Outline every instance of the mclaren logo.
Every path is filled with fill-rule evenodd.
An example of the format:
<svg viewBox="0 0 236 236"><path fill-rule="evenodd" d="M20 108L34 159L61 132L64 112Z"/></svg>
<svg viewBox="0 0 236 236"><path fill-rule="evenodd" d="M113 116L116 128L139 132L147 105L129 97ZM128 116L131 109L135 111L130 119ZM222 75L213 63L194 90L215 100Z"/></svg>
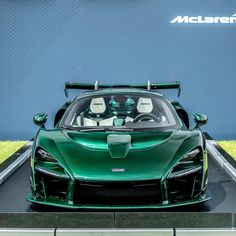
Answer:
<svg viewBox="0 0 236 236"><path fill-rule="evenodd" d="M175 24L175 23L182 24L236 24L236 14L231 15L233 16L178 16L171 20L170 23Z"/></svg>
<svg viewBox="0 0 236 236"><path fill-rule="evenodd" d="M112 168L112 172L125 172L125 169L123 168Z"/></svg>

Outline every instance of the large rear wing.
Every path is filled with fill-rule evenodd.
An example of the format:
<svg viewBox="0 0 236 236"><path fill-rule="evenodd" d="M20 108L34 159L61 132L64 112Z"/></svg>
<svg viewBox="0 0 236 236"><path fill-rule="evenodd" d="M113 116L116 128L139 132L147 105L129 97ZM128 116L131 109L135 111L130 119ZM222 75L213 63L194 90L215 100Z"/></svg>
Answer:
<svg viewBox="0 0 236 236"><path fill-rule="evenodd" d="M133 88L151 90L160 90L173 89L177 89L177 93L179 97L180 96L181 90L180 82L176 82L158 83L151 83L149 80L147 84L130 84L132 85L126 84L99 84L97 80L94 84L90 83L81 83L67 82L66 81L64 91L67 98L68 96L68 90L72 89L81 90L96 90L112 88Z"/></svg>

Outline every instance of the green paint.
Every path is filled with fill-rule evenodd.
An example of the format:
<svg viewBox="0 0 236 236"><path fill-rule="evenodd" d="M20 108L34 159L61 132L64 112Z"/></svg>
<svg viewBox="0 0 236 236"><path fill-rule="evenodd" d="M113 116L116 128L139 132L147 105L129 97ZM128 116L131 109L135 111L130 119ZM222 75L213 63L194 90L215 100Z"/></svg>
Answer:
<svg viewBox="0 0 236 236"><path fill-rule="evenodd" d="M44 125L45 122L46 124L47 118L48 115L44 113L39 113L35 115L33 119L33 123L37 125L42 126Z"/></svg>
<svg viewBox="0 0 236 236"><path fill-rule="evenodd" d="M185 205L199 203L210 199L210 195L206 192L207 180L207 154L204 143L204 139L201 130L197 127L192 130L188 130L180 120L175 112L174 107L182 108L177 103L173 106L168 102L176 118L180 124L178 128L174 128L166 130L150 129L146 129L142 131L113 131L103 130L84 132L80 131L63 129L58 126L53 130L47 130L42 125L34 141L31 164L33 191L27 200L37 203L72 208L92 208L96 209L109 208L115 209L144 208L161 208ZM95 184L110 183L129 183L133 185L147 182L150 181L155 183L160 192L160 203L155 203L135 205L89 204L77 204L77 193L81 183L92 188L89 184L91 183ZM46 198L36 197L37 191L41 191L38 184L38 180L42 173L37 171L37 167L41 167L44 171L48 171L49 175L46 178L54 178L56 183L62 181L58 189L60 197L53 193L49 197L47 191L54 187L53 185L49 186L44 181ZM200 171L197 177L194 178L193 183L194 189L190 191L189 197L184 196L185 183L178 182L178 175L182 175L188 171L193 171L200 167ZM54 162L45 162L38 156L37 152L38 148L42 148L52 156L55 160ZM190 156L187 164L180 160L197 147L201 153L194 159ZM182 184L183 197L179 198L174 197L175 182L172 185L173 179L181 187ZM194 118L198 126L206 123L207 119L205 115L195 114ZM36 123L44 123L46 118L45 114L41 113L35 117ZM135 89L132 93L143 94L147 95L149 93L155 96L154 92L143 91ZM132 92L128 89L114 89L114 91L121 93L125 93ZM107 90L94 92L97 95L109 94ZM93 92L89 92L78 97L85 97L92 96ZM60 189L65 183L66 185L65 190Z"/></svg>

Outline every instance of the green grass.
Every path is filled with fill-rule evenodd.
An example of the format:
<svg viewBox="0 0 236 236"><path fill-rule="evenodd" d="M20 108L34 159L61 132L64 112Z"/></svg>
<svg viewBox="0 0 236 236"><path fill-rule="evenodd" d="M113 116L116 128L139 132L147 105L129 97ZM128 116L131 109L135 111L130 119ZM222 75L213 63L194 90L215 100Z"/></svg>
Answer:
<svg viewBox="0 0 236 236"><path fill-rule="evenodd" d="M0 164L6 160L8 158L14 153L18 150L25 144L26 144L26 141L0 141Z"/></svg>
<svg viewBox="0 0 236 236"><path fill-rule="evenodd" d="M236 160L236 141L232 140L228 140L230 141L217 141L218 144L230 155Z"/></svg>

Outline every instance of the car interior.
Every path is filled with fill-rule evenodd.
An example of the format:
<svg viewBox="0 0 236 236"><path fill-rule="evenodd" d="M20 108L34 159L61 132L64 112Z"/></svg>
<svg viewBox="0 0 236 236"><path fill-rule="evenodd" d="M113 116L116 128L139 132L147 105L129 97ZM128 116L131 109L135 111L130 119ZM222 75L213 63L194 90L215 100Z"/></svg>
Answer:
<svg viewBox="0 0 236 236"><path fill-rule="evenodd" d="M103 97L96 97L85 101L83 105L78 110L78 112L74 114L74 118L72 120L71 125L76 126L122 126L130 122L133 123L144 121L160 122L164 123L168 123L168 119L163 108L160 104L154 107L152 98L146 97L133 97L122 95L113 95L115 96Z"/></svg>

